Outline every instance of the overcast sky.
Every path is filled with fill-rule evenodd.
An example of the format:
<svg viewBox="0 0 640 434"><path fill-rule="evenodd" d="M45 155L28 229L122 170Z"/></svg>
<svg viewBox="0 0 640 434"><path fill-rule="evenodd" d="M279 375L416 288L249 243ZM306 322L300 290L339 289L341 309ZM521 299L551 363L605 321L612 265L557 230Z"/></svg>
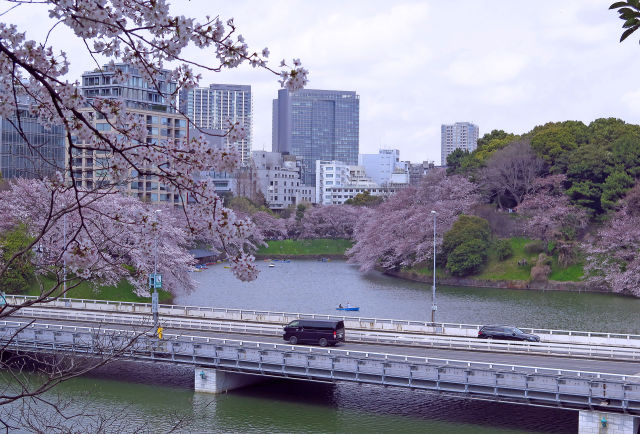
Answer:
<svg viewBox="0 0 640 434"><path fill-rule="evenodd" d="M611 1L595 0L478 1L344 0L301 1L285 0L184 1L174 0L174 13L202 17L207 14L224 18L234 17L240 32L254 50L269 47L274 67L283 59L300 58L310 73L309 89L354 90L360 95L360 153L376 153L379 148L398 148L402 161L440 160L440 124L461 121L475 122L479 127L481 136L495 128L522 134L537 125L552 121L579 120L588 123L599 117L617 117L631 123L640 123L640 87L637 79L640 69L639 34L620 44L621 20L608 7ZM219 83L250 84L254 95L254 150L271 150L271 102L278 90L277 76L245 66L235 70L205 74L201 84ZM27 30L29 38L40 38L47 29L47 15L39 4L17 8L2 18ZM55 47L66 50L72 62L71 77L75 79L84 71L94 67L80 44L64 29L57 27L50 38ZM201 58L209 54L192 52Z"/></svg>

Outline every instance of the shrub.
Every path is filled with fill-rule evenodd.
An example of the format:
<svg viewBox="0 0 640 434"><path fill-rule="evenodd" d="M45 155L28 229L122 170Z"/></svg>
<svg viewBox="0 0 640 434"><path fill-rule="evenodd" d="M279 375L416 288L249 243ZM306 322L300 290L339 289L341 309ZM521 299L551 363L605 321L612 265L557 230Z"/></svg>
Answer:
<svg viewBox="0 0 640 434"><path fill-rule="evenodd" d="M544 242L539 240L536 240L529 243L524 246L524 251L529 254L538 254L544 252L546 247Z"/></svg>
<svg viewBox="0 0 640 434"><path fill-rule="evenodd" d="M446 257L446 268L452 275L459 276L464 276L478 272L486 261L491 232L487 220L473 216L460 215L458 219L444 236L443 243L443 256Z"/></svg>
<svg viewBox="0 0 640 434"><path fill-rule="evenodd" d="M474 239L464 243L455 248L448 257L446 268L452 275L461 277L479 272L487 258L487 246L482 240Z"/></svg>
<svg viewBox="0 0 640 434"><path fill-rule="evenodd" d="M513 250L509 240L502 239L495 242L495 249L499 260L502 261L512 256L513 254Z"/></svg>
<svg viewBox="0 0 640 434"><path fill-rule="evenodd" d="M445 258L459 246L468 241L473 240L479 240L485 244L485 248L488 248L491 233L489 224L485 219L473 216L460 215L449 231L444 234L443 241L443 251Z"/></svg>

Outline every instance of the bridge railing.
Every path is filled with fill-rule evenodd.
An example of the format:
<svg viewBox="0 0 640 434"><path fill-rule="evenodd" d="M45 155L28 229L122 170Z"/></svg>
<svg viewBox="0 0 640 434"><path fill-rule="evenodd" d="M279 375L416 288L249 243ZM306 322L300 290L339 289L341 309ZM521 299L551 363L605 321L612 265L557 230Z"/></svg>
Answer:
<svg viewBox="0 0 640 434"><path fill-rule="evenodd" d="M346 336L347 341L361 343L423 347L429 348L534 354L609 360L640 360L640 347L621 347L564 343L505 341L438 335L397 333L347 329ZM177 317L161 317L161 326L170 329L181 329L189 332L208 331L283 337L282 325L246 322L193 319ZM88 322L93 323L100 328L108 325L119 324L152 328L152 319L148 316L72 310L58 311L30 308L29 316L61 321Z"/></svg>
<svg viewBox="0 0 640 434"><path fill-rule="evenodd" d="M283 325L299 318L343 320L348 329L424 334L439 334L449 336L476 337L481 325L450 323L435 323L420 321L318 314L297 313L195 306L168 305L160 304L159 309L160 315L194 318L266 323ZM524 332L538 334L544 342L571 343L594 345L607 345L640 347L640 335L634 334L534 328L520 327ZM151 304L130 302L67 298L59 298L38 306L127 313L151 314ZM7 303L16 304L35 299L34 296L11 295L7 297Z"/></svg>
<svg viewBox="0 0 640 434"><path fill-rule="evenodd" d="M415 388L530 404L583 409L599 408L609 411L640 414L640 377L596 372L470 361L289 345L254 341L245 341L197 336L167 335L167 339L160 340L143 334L129 346L125 343L134 334L129 330L111 329L95 329L69 326L33 324L25 327L25 323L0 322L0 341L10 349L23 351L91 355L109 349L103 344L111 342L125 350L115 353L121 358L144 361L149 360L214 367L218 369L263 375L326 381L347 381Z"/></svg>

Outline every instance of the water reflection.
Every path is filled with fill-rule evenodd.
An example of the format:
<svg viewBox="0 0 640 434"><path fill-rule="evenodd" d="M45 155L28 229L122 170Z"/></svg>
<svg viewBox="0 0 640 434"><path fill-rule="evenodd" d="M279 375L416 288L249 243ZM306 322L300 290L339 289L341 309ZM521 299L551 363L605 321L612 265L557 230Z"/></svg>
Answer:
<svg viewBox="0 0 640 434"><path fill-rule="evenodd" d="M343 433L370 432L411 433L415 432L462 433L513 433L536 432L559 433L576 431L577 423L577 412L468 400L403 389L345 383L329 384L277 379L221 395L195 393L185 384L193 382L193 370L168 365L144 363L119 363L102 369L92 376L74 379L57 387L61 399L80 398L69 407L68 412L89 410L90 414L111 416L112 426L123 432L137 431L158 432L175 429L180 432L288 433L331 432ZM49 418L52 410L42 405L40 418ZM84 423L89 427L90 419L86 417Z"/></svg>

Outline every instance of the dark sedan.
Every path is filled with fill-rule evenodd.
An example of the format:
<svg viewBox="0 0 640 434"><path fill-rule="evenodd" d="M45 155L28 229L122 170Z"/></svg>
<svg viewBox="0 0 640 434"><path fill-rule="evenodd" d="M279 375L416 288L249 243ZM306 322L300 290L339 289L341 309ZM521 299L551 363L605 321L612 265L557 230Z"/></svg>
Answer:
<svg viewBox="0 0 640 434"><path fill-rule="evenodd" d="M536 335L525 333L516 327L510 326L483 326L478 332L478 338L490 339L511 340L535 342L540 342L540 337Z"/></svg>

